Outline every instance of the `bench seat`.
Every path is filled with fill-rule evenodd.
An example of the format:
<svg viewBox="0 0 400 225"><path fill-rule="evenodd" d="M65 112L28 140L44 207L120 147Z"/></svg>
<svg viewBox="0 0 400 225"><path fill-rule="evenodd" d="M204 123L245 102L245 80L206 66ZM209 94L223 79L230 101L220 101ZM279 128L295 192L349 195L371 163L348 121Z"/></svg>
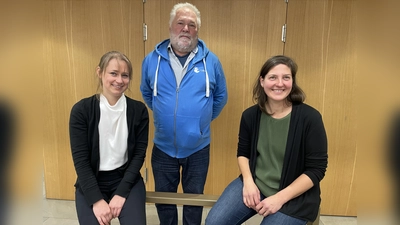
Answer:
<svg viewBox="0 0 400 225"><path fill-rule="evenodd" d="M149 203L171 204L182 205L188 205L199 206L212 207L216 202L219 196L217 195L198 194L182 193L161 192L147 191L146 194L146 202ZM307 225L319 225L319 213L315 222L308 222Z"/></svg>

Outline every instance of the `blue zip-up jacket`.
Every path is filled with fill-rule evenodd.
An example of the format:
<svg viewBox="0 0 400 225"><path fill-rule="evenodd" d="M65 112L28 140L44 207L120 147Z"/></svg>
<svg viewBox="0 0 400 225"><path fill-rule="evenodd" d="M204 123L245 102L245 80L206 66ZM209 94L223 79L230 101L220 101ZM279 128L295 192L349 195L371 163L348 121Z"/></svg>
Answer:
<svg viewBox="0 0 400 225"><path fill-rule="evenodd" d="M196 54L189 64L186 73L178 87L174 72L170 62L168 51L169 39L168 39L156 45L155 49L144 58L142 65L142 77L140 88L144 100L147 105L153 112L155 132L153 141L158 148L170 156L178 158L185 158L207 146L210 142L210 122L220 114L227 101L227 91L226 82L222 66L217 56L208 49L202 40L198 39L198 50Z"/></svg>

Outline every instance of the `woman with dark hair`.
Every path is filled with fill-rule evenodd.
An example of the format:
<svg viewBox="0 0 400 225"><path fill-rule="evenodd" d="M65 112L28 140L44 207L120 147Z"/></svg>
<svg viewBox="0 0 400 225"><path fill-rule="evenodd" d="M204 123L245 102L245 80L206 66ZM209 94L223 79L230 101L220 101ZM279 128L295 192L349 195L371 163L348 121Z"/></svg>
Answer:
<svg viewBox="0 0 400 225"><path fill-rule="evenodd" d="M128 89L132 76L132 66L130 60L122 53L115 51L111 51L102 56L96 70L99 83L99 93L83 99L76 103L71 110L69 128L72 155L77 176L75 196L76 209L79 223L85 225L110 225L113 218L118 218L121 225L133 224L146 225L145 202L145 187L140 171L144 161L148 142L148 131L149 121L147 108L143 103L125 96L124 92Z"/></svg>
<svg viewBox="0 0 400 225"><path fill-rule="evenodd" d="M237 154L239 167L241 175L229 184L209 213L206 219L206 225L230 225L241 224L256 214L263 215L262 225L304 225L309 221L314 221L317 216L320 204L320 182L324 177L327 166L327 139L322 117L317 110L304 103L305 95L296 82L297 65L290 57L279 55L268 59L262 67L253 88L253 99L257 104L250 107L243 112L240 125Z"/></svg>

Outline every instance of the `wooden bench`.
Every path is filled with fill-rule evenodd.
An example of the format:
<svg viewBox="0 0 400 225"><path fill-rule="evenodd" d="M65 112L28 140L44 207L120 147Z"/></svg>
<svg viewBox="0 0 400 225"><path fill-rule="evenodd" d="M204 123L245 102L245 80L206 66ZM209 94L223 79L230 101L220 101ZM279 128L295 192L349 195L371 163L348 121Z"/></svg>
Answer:
<svg viewBox="0 0 400 225"><path fill-rule="evenodd" d="M216 202L219 196L217 195L198 194L180 193L161 192L157 192L147 191L146 194L146 202L149 203L171 204L182 205L188 205L199 206L212 207ZM315 222L308 222L307 225L319 225L319 213L318 216Z"/></svg>
<svg viewBox="0 0 400 225"><path fill-rule="evenodd" d="M171 204L184 205L201 206L212 207L216 202L219 196L215 195L197 194L181 193L159 192L153 192L147 191L146 194L146 202L151 203Z"/></svg>

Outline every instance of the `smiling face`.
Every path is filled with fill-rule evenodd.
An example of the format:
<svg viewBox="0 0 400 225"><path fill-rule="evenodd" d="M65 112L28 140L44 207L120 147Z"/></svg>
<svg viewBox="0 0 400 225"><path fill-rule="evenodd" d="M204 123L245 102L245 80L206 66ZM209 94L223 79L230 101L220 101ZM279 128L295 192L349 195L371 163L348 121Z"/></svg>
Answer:
<svg viewBox="0 0 400 225"><path fill-rule="evenodd" d="M283 64L279 64L272 68L264 77L260 77L260 83L263 88L265 93L268 97L268 101L273 102L285 102L292 89L293 81L291 71L289 67Z"/></svg>
<svg viewBox="0 0 400 225"><path fill-rule="evenodd" d="M116 103L116 102L122 95L128 87L130 80L128 65L125 61L116 58L112 58L109 62L106 68L102 72L100 68L101 67L97 67L97 76L101 79L102 89L102 94L107 98L108 102L112 105Z"/></svg>
<svg viewBox="0 0 400 225"><path fill-rule="evenodd" d="M177 11L175 16L169 28L171 44L176 54L181 56L185 55L193 50L197 46L198 40L198 27L196 14L188 8L182 8Z"/></svg>

